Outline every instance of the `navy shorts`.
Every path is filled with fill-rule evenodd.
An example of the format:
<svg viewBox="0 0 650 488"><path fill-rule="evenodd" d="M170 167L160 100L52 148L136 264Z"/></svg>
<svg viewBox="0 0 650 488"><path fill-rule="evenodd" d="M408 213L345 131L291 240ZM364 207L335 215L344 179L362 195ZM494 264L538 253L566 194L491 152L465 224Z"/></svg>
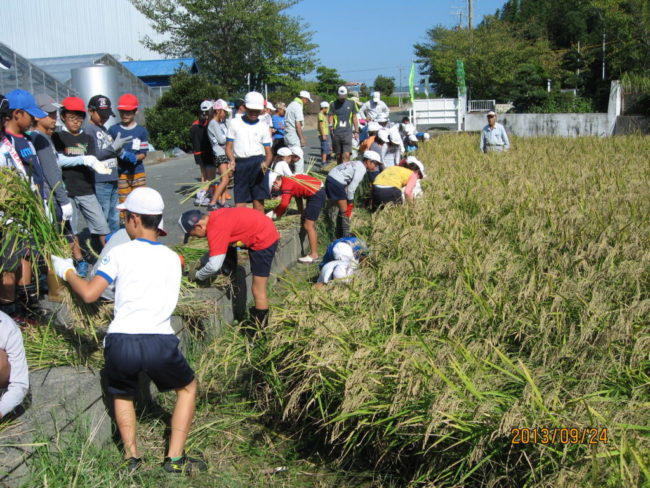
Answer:
<svg viewBox="0 0 650 488"><path fill-rule="evenodd" d="M252 275L260 277L269 277L274 256L278 246L278 240L273 245L261 250L255 250L249 249L249 256L251 271Z"/></svg>
<svg viewBox="0 0 650 488"><path fill-rule="evenodd" d="M194 378L195 374L178 348L179 340L174 334L128 334L116 333L106 335L104 348L105 368L108 380L108 392L115 395L133 396L137 388L139 373L145 372L161 392L182 388L188 385Z"/></svg>
<svg viewBox="0 0 650 488"><path fill-rule="evenodd" d="M324 141L321 136L319 137L320 141L321 153L328 154L331 152L330 136L328 135Z"/></svg>
<svg viewBox="0 0 650 488"><path fill-rule="evenodd" d="M307 199L303 215L304 218L313 221L317 220L326 201L326 196L325 189L321 188L313 195Z"/></svg>
<svg viewBox="0 0 650 488"><path fill-rule="evenodd" d="M373 207L376 209L385 204L390 203L395 203L399 204L403 203L402 194L401 190L395 187L384 188L380 188L376 186L373 186L372 194L373 202Z"/></svg>
<svg viewBox="0 0 650 488"><path fill-rule="evenodd" d="M264 175L261 166L265 159L264 154L247 158L237 158L234 174L234 186L233 190L235 203L250 203L254 200L264 200L270 198L269 190L264 188Z"/></svg>
<svg viewBox="0 0 650 488"><path fill-rule="evenodd" d="M344 184L328 176L325 182L325 189L326 195L329 200L348 200L347 196L346 187Z"/></svg>

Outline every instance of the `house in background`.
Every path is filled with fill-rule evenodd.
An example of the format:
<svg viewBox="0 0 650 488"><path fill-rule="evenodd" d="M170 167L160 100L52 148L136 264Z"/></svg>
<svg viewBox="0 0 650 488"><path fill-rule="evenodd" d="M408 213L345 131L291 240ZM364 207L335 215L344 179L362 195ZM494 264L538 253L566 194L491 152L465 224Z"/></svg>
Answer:
<svg viewBox="0 0 650 488"><path fill-rule="evenodd" d="M194 58L177 58L173 59L134 61L128 61L122 62L122 65L153 90L157 91L159 96L170 88L171 84L170 78L176 73L181 70L194 74L198 73L198 68Z"/></svg>

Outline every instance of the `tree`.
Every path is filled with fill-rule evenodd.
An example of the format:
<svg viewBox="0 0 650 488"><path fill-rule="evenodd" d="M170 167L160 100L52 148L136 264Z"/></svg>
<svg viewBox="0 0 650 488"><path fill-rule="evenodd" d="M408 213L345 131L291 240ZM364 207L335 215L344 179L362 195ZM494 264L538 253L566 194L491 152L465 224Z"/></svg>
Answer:
<svg viewBox="0 0 650 488"><path fill-rule="evenodd" d="M428 74L440 95L453 97L457 95L456 61L460 59L464 61L466 81L470 96L475 99L496 99L502 101L515 99L515 82L519 68L523 65L527 65L527 72L535 74L534 79L543 79L543 83L538 88L545 87L545 77L554 78L560 70L558 54L551 51L547 41L543 39L527 39L525 35L507 22L492 18L485 21L474 30L458 29L449 29L439 26L427 31L428 42L414 45L415 52L423 69L421 74Z"/></svg>
<svg viewBox="0 0 650 488"><path fill-rule="evenodd" d="M160 97L154 107L145 110L145 118L148 131L154 146L164 149L170 149L176 147L187 150L191 147L189 132L191 124L197 117L201 101L225 97L225 89L216 85L212 85L204 75L193 75L184 71L180 71L171 78L171 88Z"/></svg>
<svg viewBox="0 0 650 488"><path fill-rule="evenodd" d="M317 45L311 42L312 32L304 30L305 26L301 19L282 13L287 9L297 4L301 0L130 0L150 20L156 32L166 35L167 40L155 42L147 36L142 41L146 47L166 56L193 56L201 70L211 80L233 92L246 90L250 75L250 87L261 90L265 83L273 87L286 85L289 81L314 70L314 52Z"/></svg>
<svg viewBox="0 0 650 488"><path fill-rule="evenodd" d="M336 69L330 68L323 66L319 66L317 69L318 92L323 95L335 95L339 86L340 86L344 83Z"/></svg>
<svg viewBox="0 0 650 488"><path fill-rule="evenodd" d="M374 90L382 93L383 95L388 96L392 95L395 88L395 81L393 77L387 77L382 75L378 75L375 80L373 86Z"/></svg>

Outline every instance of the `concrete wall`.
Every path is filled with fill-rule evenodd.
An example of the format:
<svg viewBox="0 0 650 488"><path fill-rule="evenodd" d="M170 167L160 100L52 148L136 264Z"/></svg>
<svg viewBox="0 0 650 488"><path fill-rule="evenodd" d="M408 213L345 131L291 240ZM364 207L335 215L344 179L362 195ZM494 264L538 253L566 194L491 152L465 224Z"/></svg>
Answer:
<svg viewBox="0 0 650 488"><path fill-rule="evenodd" d="M639 134L650 135L650 117L638 116L619 116L616 120L613 135L622 135Z"/></svg>
<svg viewBox="0 0 650 488"><path fill-rule="evenodd" d="M604 137L612 134L615 117L612 119L608 113L583 113L579 114L500 114L497 120L504 125L509 133L522 137L551 136L571 137L586 136L593 136ZM480 131L487 123L485 114L467 114L465 120L465 131Z"/></svg>
<svg viewBox="0 0 650 488"><path fill-rule="evenodd" d="M94 443L105 444L111 437L111 421L108 414L108 402L101 386L101 373L84 368L61 367L30 373L30 389L31 401L27 402L15 423L0 432L0 487L16 487L25 483L25 476L28 471L26 463L32 456L35 441L51 442L80 423L88 425ZM232 288L228 290L205 288L195 290L196 298L214 302L214 312L205 318L203 326L208 337L214 337L220 333L224 325L242 317L252 299L250 295L251 276L248 261L245 257L238 266L232 281ZM306 236L297 228L281 231L281 238L273 263L272 274L279 275L294 265L307 247ZM149 402L157 390L144 377L139 394L140 404ZM172 317L172 326L181 338L181 349L190 337L185 330L185 325L179 317ZM58 310L57 320L64 325L68 319L66 310L60 305L49 302L45 304L49 310Z"/></svg>

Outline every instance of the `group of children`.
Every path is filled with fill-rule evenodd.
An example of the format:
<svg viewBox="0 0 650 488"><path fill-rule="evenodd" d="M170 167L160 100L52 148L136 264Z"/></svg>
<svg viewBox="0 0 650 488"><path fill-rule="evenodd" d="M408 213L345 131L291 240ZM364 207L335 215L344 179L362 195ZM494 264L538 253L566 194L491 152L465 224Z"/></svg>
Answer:
<svg viewBox="0 0 650 488"><path fill-rule="evenodd" d="M145 186L144 159L148 150L146 130L134 122L138 99L127 93L118 101L121 122L106 130L104 125L112 113L110 99L100 95L90 99L87 106L79 98L67 97L60 106L48 98L41 97L39 103L29 94L21 91L0 102L5 123L2 142L4 162L31 180L43 199L57 198L57 219L65 223L78 212L82 212L92 233L100 239L112 231L109 222L119 227L117 212L121 212L124 238L101 253L92 277L86 280L78 261L50 255L53 270L84 302L95 302L111 288L115 314L103 343L109 392L113 397L115 418L124 446L127 470L134 471L143 463L136 442L136 420L133 402L138 376L144 370L161 391L174 390L178 398L171 421L171 436L163 466L170 473L207 469L204 461L186 456L183 450L194 414L197 387L193 372L180 351L170 320L178 299L182 269L180 258L157 240L165 232L163 224L164 201L158 192ZM183 212L178 223L186 238L195 237L208 239L208 258L190 271L189 278L201 282L233 264L236 247L248 249L251 267L253 306L249 312L254 326L262 329L267 324L269 307L267 285L280 236L273 221L284 216L292 198L296 201L309 242L310 252L298 260L303 263L321 263L319 286L336 279L349 279L368 250L363 242L350 234L350 220L360 184L367 178L372 186L372 210L391 202L412 201L417 195L420 179L426 176L422 163L413 156L394 158L379 143L381 129L394 132L377 103L366 108L368 143L359 161L350 161L348 155L321 180L297 170L296 163L304 158L302 147L280 144L273 152L273 117L267 118L269 103L258 92L249 92L230 119L231 107L223 100L202 102L200 118L192 129L195 156L204 180L211 183L209 213L194 209ZM10 318L0 313L0 387L13 384L13 393L0 401L0 417L13 409L20 401L20 391L26 391L26 367L12 366L25 361L7 354L20 349ZM316 222L327 202L338 207L337 239L319 259ZM235 208L217 205L225 198L231 178ZM281 202L270 212L264 213L264 200L277 196ZM46 178L43 166L58 169L58 181ZM338 151L348 149L343 135L339 131ZM64 128L55 131L58 111ZM341 124L338 115L333 116L331 128ZM215 182L217 168L222 178Z"/></svg>

